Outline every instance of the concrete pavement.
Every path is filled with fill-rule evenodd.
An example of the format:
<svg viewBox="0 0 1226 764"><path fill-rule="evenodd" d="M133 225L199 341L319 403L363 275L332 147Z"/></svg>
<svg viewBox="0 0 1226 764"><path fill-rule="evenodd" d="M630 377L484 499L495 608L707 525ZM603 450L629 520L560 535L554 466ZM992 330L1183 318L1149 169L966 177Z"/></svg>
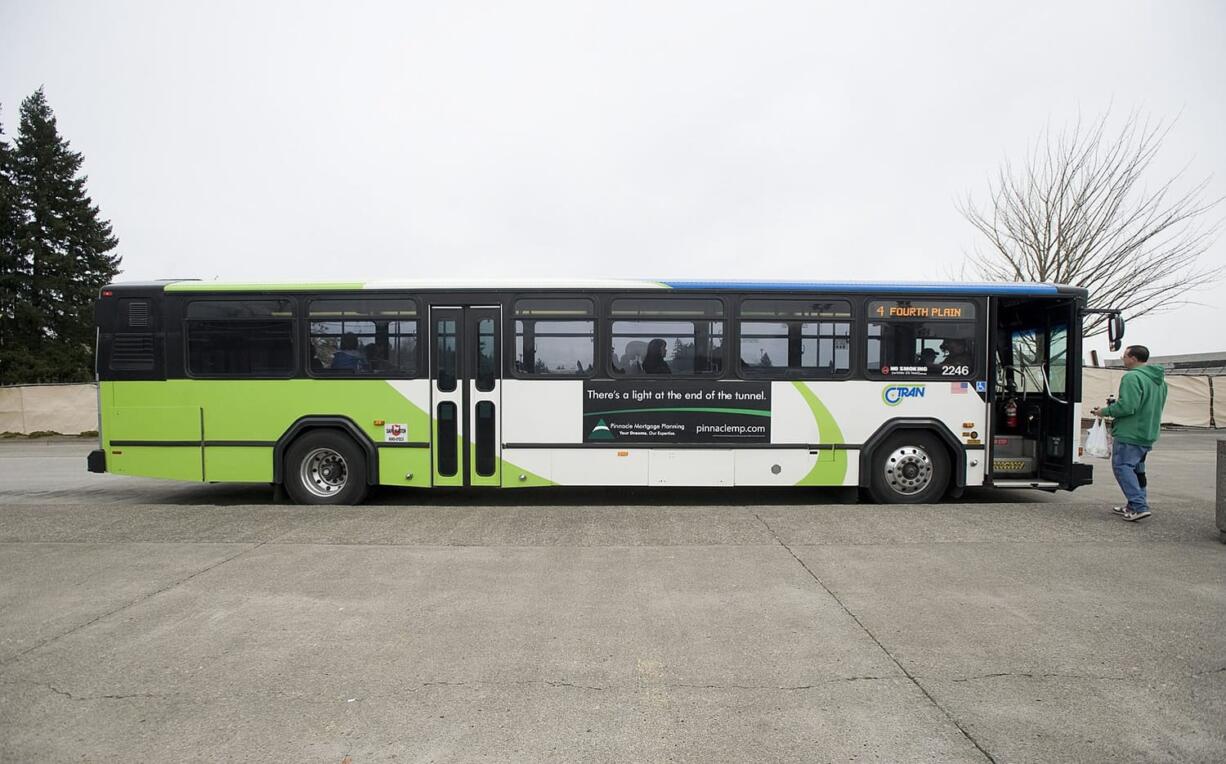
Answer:
<svg viewBox="0 0 1226 764"><path fill-rule="evenodd" d="M0 761L132 758L150 760L242 758L279 761L686 760L1219 761L1226 750L1226 552L1213 525L1213 436L1166 434L1150 465L1156 517L1137 525L1120 522L1106 510L1117 494L1101 466L1098 486L1068 494L974 490L964 501L918 508L856 505L842 492L677 491L554 491L420 495L385 491L373 507L311 508L269 504L267 488L189 485L84 474L85 443L0 443Z"/></svg>

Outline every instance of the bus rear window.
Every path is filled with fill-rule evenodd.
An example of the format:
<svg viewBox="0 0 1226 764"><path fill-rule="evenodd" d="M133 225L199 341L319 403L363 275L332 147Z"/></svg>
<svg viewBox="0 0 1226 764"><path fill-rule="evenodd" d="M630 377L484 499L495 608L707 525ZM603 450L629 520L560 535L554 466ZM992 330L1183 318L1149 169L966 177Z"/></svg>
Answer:
<svg viewBox="0 0 1226 764"><path fill-rule="evenodd" d="M222 300L194 301L187 306L186 315L187 367L190 374L199 376L268 377L286 377L295 373L293 303L289 300Z"/></svg>
<svg viewBox="0 0 1226 764"><path fill-rule="evenodd" d="M187 321L188 368L191 373L198 376L277 377L288 376L294 372L293 351L293 321Z"/></svg>

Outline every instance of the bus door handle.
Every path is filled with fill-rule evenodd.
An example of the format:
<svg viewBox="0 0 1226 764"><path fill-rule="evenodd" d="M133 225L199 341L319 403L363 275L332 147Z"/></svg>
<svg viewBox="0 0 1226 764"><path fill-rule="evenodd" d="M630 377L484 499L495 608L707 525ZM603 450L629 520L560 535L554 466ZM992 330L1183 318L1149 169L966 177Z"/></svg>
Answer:
<svg viewBox="0 0 1226 764"><path fill-rule="evenodd" d="M1053 392L1052 392L1047 368L1048 364L1044 363L1039 365L1040 372L1043 378L1044 384L1044 392L1046 397L1062 405L1069 405L1069 401L1060 399L1054 396Z"/></svg>

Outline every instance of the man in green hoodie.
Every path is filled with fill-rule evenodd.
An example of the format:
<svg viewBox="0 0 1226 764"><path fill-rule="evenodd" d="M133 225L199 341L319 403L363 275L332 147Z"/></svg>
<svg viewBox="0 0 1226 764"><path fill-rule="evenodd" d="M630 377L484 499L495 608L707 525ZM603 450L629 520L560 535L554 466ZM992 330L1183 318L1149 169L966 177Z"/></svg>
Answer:
<svg viewBox="0 0 1226 764"><path fill-rule="evenodd" d="M1147 499L1145 460L1159 434L1162 411L1167 397L1167 388L1162 367L1148 365L1149 351L1145 346L1134 345L1126 348L1122 361L1127 371L1121 381L1117 401L1106 406L1090 410L1096 416L1113 417L1112 433L1113 437L1112 464L1114 474L1127 500L1127 506L1114 509L1124 520L1134 522L1152 515Z"/></svg>

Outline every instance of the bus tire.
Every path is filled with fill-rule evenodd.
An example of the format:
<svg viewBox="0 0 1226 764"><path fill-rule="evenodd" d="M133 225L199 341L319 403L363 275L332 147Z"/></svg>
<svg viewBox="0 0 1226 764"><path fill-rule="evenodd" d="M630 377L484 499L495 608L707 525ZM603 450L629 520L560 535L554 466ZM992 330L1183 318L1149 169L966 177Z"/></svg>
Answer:
<svg viewBox="0 0 1226 764"><path fill-rule="evenodd" d="M284 468L284 487L291 499L298 504L321 505L351 505L360 503L366 497L366 458L361 448L347 435L334 430L312 430L297 438L287 450Z"/></svg>
<svg viewBox="0 0 1226 764"><path fill-rule="evenodd" d="M943 496L950 481L950 459L947 449L934 434L920 430L903 430L892 435L875 448L871 460L869 488L871 495L876 502L886 504L907 504L930 503L938 500Z"/></svg>

